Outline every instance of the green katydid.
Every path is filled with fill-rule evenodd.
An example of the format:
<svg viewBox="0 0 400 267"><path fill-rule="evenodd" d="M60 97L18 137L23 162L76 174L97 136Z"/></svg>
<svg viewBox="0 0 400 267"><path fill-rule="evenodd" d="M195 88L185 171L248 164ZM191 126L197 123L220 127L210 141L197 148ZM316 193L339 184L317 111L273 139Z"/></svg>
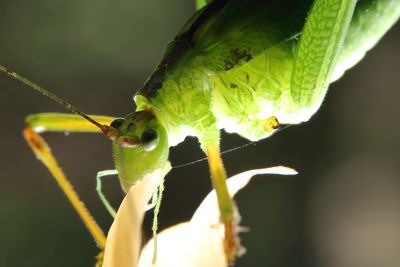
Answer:
<svg viewBox="0 0 400 267"><path fill-rule="evenodd" d="M237 133L250 140L257 140L269 137L280 124L297 124L308 120L318 109L325 95L328 84L341 76L345 70L357 63L400 16L400 1L381 0L377 1L368 0L358 1L353 16L353 11L356 1L266 1L214 0L197 12L182 28L175 39L168 45L166 53L160 64L135 97L137 110L123 119L113 120L109 117L89 116L90 123L80 116L55 114L39 114L28 117L27 137L34 149L39 138L34 132L49 131L85 131L98 132L98 128L113 140L117 171L122 185L125 190L138 181L145 174L160 168L168 163L168 147L180 143L189 134L198 137L202 147L209 157L213 185L217 191L222 221L225 225L226 240L225 245L228 258L232 261L238 245L234 230L236 223L233 212L233 204L226 192L224 169L219 154L219 129ZM2 68L14 77L19 78L15 73ZM97 236L98 232L92 226L92 235ZM102 238L96 237L98 243L101 248ZM53 161L49 168L54 170Z"/></svg>

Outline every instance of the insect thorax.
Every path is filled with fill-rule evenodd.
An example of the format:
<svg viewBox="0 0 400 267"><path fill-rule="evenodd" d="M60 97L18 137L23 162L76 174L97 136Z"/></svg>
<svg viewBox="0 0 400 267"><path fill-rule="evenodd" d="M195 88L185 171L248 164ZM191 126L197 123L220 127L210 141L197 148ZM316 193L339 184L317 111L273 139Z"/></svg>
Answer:
<svg viewBox="0 0 400 267"><path fill-rule="evenodd" d="M172 146L178 143L188 135L201 137L216 128L224 128L229 132L235 132L251 140L258 140L266 137L270 134L265 132L262 125L264 119L275 115L283 123L297 123L307 120L311 115L307 114L304 118L294 117L294 115L299 116L298 108L293 104L289 89L290 76L294 58L294 47L297 42L293 41L276 46L247 63L227 71L218 73L207 72L206 68L199 68L204 61L200 56L179 62L173 69L169 69L155 93L145 98L141 95L137 95L135 99L139 107L146 103L152 107L166 126L171 137L169 141Z"/></svg>

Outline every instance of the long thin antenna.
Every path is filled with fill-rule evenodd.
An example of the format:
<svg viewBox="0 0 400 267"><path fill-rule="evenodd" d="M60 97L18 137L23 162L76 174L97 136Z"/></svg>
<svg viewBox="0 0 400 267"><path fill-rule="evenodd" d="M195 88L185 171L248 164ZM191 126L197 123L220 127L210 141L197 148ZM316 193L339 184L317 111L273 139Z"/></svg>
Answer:
<svg viewBox="0 0 400 267"><path fill-rule="evenodd" d="M252 145L256 145L260 140L256 141L252 141L239 146L234 147L220 152L221 155L232 152L237 150L242 149L248 146ZM208 158L206 157L205 157L189 162L174 166L171 168L180 168L185 167L191 165L198 164L196 163L202 162L208 160ZM274 134L283 130L291 126L289 123L288 125L284 125L284 126L278 129L274 132Z"/></svg>
<svg viewBox="0 0 400 267"><path fill-rule="evenodd" d="M44 95L52 99L56 102L62 105L74 113L79 115L98 127L104 132L106 126L99 123L91 118L74 106L40 86L33 82L25 78L11 70L1 65L0 66L0 70L6 73L10 76L20 81L34 89L38 91Z"/></svg>

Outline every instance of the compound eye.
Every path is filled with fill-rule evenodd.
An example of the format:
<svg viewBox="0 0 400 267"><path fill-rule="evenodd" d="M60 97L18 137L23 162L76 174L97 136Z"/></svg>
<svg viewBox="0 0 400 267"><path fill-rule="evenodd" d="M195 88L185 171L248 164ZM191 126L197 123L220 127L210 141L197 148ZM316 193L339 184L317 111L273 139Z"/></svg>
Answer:
<svg viewBox="0 0 400 267"><path fill-rule="evenodd" d="M148 129L144 131L143 132L140 139L140 143L144 150L147 151L152 151L157 146L159 139L156 131L152 129Z"/></svg>
<svg viewBox="0 0 400 267"><path fill-rule="evenodd" d="M119 128L122 124L124 120L123 118L117 118L113 120L110 125L112 127L115 129L119 129Z"/></svg>

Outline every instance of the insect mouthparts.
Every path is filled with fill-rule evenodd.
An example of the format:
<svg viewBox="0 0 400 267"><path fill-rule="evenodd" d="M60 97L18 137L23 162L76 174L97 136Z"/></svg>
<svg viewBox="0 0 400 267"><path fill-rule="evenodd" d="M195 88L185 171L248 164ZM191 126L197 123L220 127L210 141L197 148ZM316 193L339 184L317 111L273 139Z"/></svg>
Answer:
<svg viewBox="0 0 400 267"><path fill-rule="evenodd" d="M116 139L118 143L122 145L124 147L128 148L132 148L136 147L139 143L139 140L138 140L134 138L123 136L121 136Z"/></svg>

